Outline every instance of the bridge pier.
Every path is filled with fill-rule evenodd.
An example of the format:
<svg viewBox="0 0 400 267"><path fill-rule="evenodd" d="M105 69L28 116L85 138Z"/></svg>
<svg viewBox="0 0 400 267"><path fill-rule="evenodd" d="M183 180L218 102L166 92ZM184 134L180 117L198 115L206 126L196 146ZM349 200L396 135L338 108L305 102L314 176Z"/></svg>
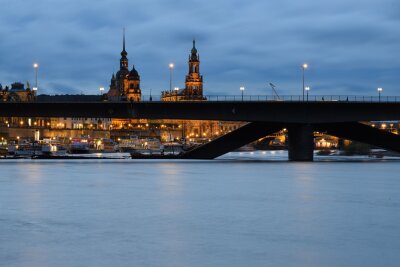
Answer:
<svg viewBox="0 0 400 267"><path fill-rule="evenodd" d="M313 131L313 126L310 124L294 124L289 126L288 127L288 132L289 142L288 153L289 161L313 161L314 140Z"/></svg>

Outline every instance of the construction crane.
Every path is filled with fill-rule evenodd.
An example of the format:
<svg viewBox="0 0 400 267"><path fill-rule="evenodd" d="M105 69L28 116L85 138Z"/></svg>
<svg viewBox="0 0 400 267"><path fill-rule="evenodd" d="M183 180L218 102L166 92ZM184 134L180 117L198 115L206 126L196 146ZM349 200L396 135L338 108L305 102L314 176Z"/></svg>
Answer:
<svg viewBox="0 0 400 267"><path fill-rule="evenodd" d="M272 89L272 91L273 95L277 97L278 100L280 100L280 98L275 89L277 87L272 83L270 82L269 84Z"/></svg>

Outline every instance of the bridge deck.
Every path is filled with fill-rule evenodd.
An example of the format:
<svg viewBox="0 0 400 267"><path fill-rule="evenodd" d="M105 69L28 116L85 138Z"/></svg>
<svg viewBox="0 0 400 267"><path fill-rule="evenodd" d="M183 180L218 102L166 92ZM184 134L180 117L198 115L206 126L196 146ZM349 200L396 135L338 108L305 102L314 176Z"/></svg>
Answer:
<svg viewBox="0 0 400 267"><path fill-rule="evenodd" d="M400 120L400 103L383 103L345 102L290 102L280 101L248 102L244 101L210 102L202 102L63 102L55 103L23 102L19 103L7 102L0 103L0 116L5 117L80 117L103 118L132 118L165 119L210 120L233 121L262 122L307 123L323 123L369 121Z"/></svg>

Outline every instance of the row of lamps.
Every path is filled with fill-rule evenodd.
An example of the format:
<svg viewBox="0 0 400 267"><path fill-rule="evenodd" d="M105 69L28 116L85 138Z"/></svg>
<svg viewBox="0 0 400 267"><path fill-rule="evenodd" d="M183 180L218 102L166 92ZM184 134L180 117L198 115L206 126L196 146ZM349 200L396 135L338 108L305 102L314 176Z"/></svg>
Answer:
<svg viewBox="0 0 400 267"><path fill-rule="evenodd" d="M301 65L302 75L302 98L303 102L304 100L308 101L310 88L309 86L305 86L305 70L308 69L309 65L305 63ZM169 91L172 92L172 85L173 75L174 63L170 63L168 66L170 71L169 88ZM33 87L33 91L37 91L38 87L38 84L37 77L39 65L36 63L34 63L33 66L35 70L35 87ZM241 99L243 102L245 88L242 84L239 88L241 92ZM381 94L384 88L380 87L378 88L377 88L379 100L379 103L381 100ZM178 87L174 87L174 89L176 96L176 101L179 89ZM104 87L100 87L99 90L100 90L100 94L103 94L105 89Z"/></svg>

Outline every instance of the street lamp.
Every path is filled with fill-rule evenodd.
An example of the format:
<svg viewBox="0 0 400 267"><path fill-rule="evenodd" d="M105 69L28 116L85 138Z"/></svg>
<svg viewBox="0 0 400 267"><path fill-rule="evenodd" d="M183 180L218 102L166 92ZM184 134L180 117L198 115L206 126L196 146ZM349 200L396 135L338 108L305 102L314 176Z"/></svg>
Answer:
<svg viewBox="0 0 400 267"><path fill-rule="evenodd" d="M179 88L177 87L174 88L176 98L175 101L179 100L178 99L178 94Z"/></svg>
<svg viewBox="0 0 400 267"><path fill-rule="evenodd" d="M100 91L100 95L102 95L105 89L104 87L100 87L99 89Z"/></svg>
<svg viewBox="0 0 400 267"><path fill-rule="evenodd" d="M309 64L305 63L301 66L302 70L302 98L304 102L305 84L304 86L305 80L304 76L305 70L306 69L308 68L308 65Z"/></svg>
<svg viewBox="0 0 400 267"><path fill-rule="evenodd" d="M305 88L306 93L307 99L306 97L308 103L308 98L310 87L308 86L306 87Z"/></svg>
<svg viewBox="0 0 400 267"><path fill-rule="evenodd" d="M245 88L244 86L240 86L241 96L242 102L243 100L243 95Z"/></svg>
<svg viewBox="0 0 400 267"><path fill-rule="evenodd" d="M379 97L379 102L381 102L381 93L383 90L384 89L380 87L378 88L377 89Z"/></svg>
<svg viewBox="0 0 400 267"><path fill-rule="evenodd" d="M169 64L170 74L170 92L172 92L172 74L174 66L174 64L172 63Z"/></svg>
<svg viewBox="0 0 400 267"><path fill-rule="evenodd" d="M33 88L36 92L37 89L38 87L38 71L39 65L38 63L34 63L33 66L33 67L35 71L35 87ZM36 87L36 90L35 89Z"/></svg>

